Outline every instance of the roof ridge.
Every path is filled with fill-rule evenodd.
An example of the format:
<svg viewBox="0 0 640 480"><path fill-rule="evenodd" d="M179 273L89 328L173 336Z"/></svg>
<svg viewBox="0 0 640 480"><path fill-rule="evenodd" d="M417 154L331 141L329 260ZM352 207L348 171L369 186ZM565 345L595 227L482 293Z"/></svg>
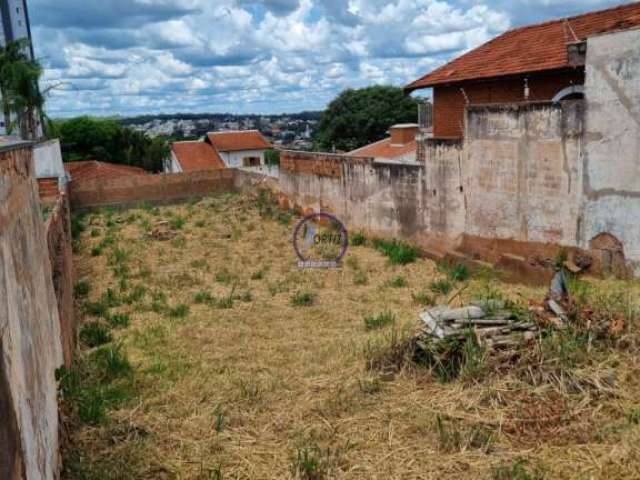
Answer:
<svg viewBox="0 0 640 480"><path fill-rule="evenodd" d="M229 134L233 133L234 134L241 133L245 133L256 132L260 133L261 132L257 129L252 129L248 130L230 130L220 131L208 132L207 135L212 134L210 135L223 134Z"/></svg>

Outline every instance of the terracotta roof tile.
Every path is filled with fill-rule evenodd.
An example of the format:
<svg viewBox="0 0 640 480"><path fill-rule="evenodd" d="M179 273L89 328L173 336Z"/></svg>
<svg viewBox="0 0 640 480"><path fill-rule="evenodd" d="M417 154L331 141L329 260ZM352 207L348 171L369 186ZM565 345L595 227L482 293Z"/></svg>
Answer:
<svg viewBox="0 0 640 480"><path fill-rule="evenodd" d="M179 162L181 167L184 172L221 169L225 168L225 164L216 150L210 145L202 141L187 141L183 142L173 142L172 149Z"/></svg>
<svg viewBox="0 0 640 480"><path fill-rule="evenodd" d="M346 155L352 156L378 158L393 159L404 156L417 151L417 144L415 140L403 145L392 145L390 137L382 140L365 146L350 152Z"/></svg>
<svg viewBox="0 0 640 480"><path fill-rule="evenodd" d="M209 142L220 152L228 152L248 150L262 150L271 148L270 144L262 135L258 130L249 130L247 131L219 132L211 132L207 134Z"/></svg>
<svg viewBox="0 0 640 480"><path fill-rule="evenodd" d="M93 160L91 161L80 161L68 162L64 164L65 169L71 176L71 180L104 179L111 179L125 176L138 175L148 175L148 172L141 168L131 166L108 163Z"/></svg>
<svg viewBox="0 0 640 480"><path fill-rule="evenodd" d="M626 5L576 16L510 30L475 49L461 56L405 87L408 91L472 79L490 78L502 76L566 68L570 66L568 61L567 44L577 41L582 41L591 36L607 32L632 28L640 26L640 3L636 2Z"/></svg>

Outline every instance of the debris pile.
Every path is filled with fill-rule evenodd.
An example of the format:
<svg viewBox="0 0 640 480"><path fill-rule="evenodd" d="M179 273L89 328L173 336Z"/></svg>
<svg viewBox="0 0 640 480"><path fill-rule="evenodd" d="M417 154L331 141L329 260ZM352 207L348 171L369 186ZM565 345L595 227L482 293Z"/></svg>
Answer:
<svg viewBox="0 0 640 480"><path fill-rule="evenodd" d="M158 221L154 226L152 230L148 235L155 240L164 241L170 240L174 238L177 234L170 226L169 221Z"/></svg>
<svg viewBox="0 0 640 480"><path fill-rule="evenodd" d="M446 306L438 306L423 312L420 316L424 326L419 336L426 336L436 340L457 338L465 339L470 330L475 336L478 344L491 348L502 348L514 346L533 339L537 336L539 329L537 325L531 321L522 319L514 312L506 308L504 301L488 300L460 308L450 308Z"/></svg>

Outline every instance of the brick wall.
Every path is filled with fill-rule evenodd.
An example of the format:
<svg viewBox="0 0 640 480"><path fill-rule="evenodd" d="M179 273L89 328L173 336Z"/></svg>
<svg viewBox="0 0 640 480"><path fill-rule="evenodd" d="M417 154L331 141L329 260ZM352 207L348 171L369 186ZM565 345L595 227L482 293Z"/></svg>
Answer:
<svg viewBox="0 0 640 480"><path fill-rule="evenodd" d="M232 169L221 170L157 175L123 177L107 180L102 179L76 180L71 181L69 185L69 199L73 209L87 209L104 206L118 206L131 205L142 202L170 202L205 196L218 192L232 190L234 173Z"/></svg>
<svg viewBox="0 0 640 480"><path fill-rule="evenodd" d="M464 129L464 116L466 101L460 89L463 88L471 105L478 104L524 102L524 77L509 78L476 82L467 82L448 86L434 87L434 138L462 138ZM528 76L529 93L529 101L549 101L562 89L574 84L582 85L584 81L584 72L579 69L550 74Z"/></svg>
<svg viewBox="0 0 640 480"><path fill-rule="evenodd" d="M74 283L72 247L72 241L70 227L70 212L67 194L61 194L58 199L50 215L45 224L49 257L52 273L52 280L57 302L60 321L61 339L65 364L70 367L75 347L76 331L76 324L74 318L74 297L73 293Z"/></svg>
<svg viewBox="0 0 640 480"><path fill-rule="evenodd" d="M287 151L281 153L280 167L281 171L286 171L338 178L342 175L341 166L341 157L338 155L315 153L311 155L305 152L291 151Z"/></svg>
<svg viewBox="0 0 640 480"><path fill-rule="evenodd" d="M38 178L37 181L39 190L39 194L40 198L43 203L51 203L56 202L59 195L58 178Z"/></svg>

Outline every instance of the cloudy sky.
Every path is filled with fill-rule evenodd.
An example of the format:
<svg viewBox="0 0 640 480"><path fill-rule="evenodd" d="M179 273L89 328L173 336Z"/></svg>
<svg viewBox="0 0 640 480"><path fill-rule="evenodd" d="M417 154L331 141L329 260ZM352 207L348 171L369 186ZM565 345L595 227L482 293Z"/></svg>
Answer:
<svg viewBox="0 0 640 480"><path fill-rule="evenodd" d="M28 0L36 54L47 68L43 84L54 87L48 101L49 116L56 117L83 114L99 115L186 112L276 113L322 108L338 93L346 88L378 84L404 85L454 57L515 26L619 4L620 0L197 0Z"/></svg>

